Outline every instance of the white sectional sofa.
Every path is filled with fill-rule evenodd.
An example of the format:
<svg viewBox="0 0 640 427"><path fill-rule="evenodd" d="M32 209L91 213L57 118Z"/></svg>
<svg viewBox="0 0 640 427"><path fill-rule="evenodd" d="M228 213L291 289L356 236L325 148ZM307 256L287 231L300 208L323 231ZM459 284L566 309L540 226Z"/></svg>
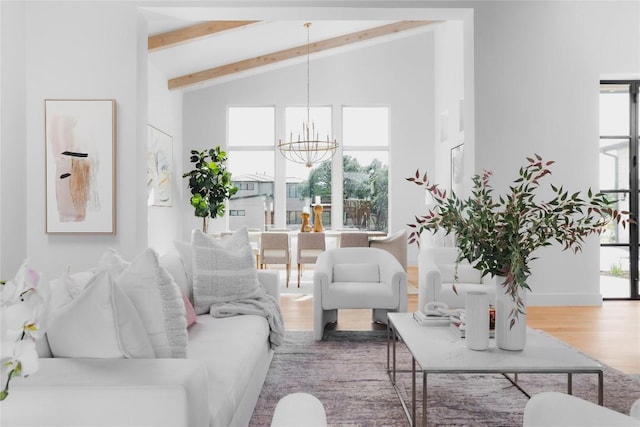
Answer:
<svg viewBox="0 0 640 427"><path fill-rule="evenodd" d="M140 359L41 358L39 370L28 378L17 378L12 381L8 398L1 405L0 425L4 427L17 426L153 426L189 427L210 426L247 426L251 417L274 353L269 342L270 327L266 318L255 315L243 315L216 319L208 314L197 315L196 323L188 328L187 358ZM191 275L186 273L181 256L176 252L160 257L160 263L170 273L185 295L192 299ZM267 292L279 301L277 272L258 271L259 280Z"/></svg>

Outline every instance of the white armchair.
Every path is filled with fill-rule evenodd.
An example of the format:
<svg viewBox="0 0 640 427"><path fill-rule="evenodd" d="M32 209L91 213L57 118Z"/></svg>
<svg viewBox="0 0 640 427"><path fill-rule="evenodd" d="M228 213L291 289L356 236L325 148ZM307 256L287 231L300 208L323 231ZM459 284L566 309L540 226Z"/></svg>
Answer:
<svg viewBox="0 0 640 427"><path fill-rule="evenodd" d="M620 426L640 426L640 399L633 404L629 415L623 414L610 409L568 394L556 392L542 392L532 397L526 404L523 419L523 427L541 427L554 426L561 427L565 426L596 427L605 426L609 427Z"/></svg>
<svg viewBox="0 0 640 427"><path fill-rule="evenodd" d="M407 294L406 273L396 258L390 253L382 249L363 247L334 248L321 253L317 258L314 275L313 314L314 338L321 341L326 323L337 322L337 309L372 309L372 320L387 324L386 313L390 311L407 312Z"/></svg>
<svg viewBox="0 0 640 427"><path fill-rule="evenodd" d="M458 277L455 281L457 247L421 247L418 259L419 290L418 299L418 306L421 310L429 302L444 302L451 308L465 308L465 296L468 291L480 291L488 293L492 301L495 297L495 279L488 276L482 277L480 271L475 269L467 262L461 262L457 270ZM456 294L453 289L455 283Z"/></svg>

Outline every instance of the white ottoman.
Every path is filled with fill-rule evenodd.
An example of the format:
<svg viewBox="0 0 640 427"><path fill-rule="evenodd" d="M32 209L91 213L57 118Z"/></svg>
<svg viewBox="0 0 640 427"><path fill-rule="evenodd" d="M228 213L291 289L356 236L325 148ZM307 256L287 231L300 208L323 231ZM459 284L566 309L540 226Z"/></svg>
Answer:
<svg viewBox="0 0 640 427"><path fill-rule="evenodd" d="M293 393L281 398L276 406L272 420L271 427L327 427L324 405L313 395L306 393Z"/></svg>

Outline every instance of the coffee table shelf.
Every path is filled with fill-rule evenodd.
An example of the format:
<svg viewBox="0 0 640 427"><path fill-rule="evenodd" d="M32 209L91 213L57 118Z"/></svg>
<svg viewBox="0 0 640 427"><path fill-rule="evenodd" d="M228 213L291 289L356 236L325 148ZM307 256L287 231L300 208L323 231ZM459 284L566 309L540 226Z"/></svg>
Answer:
<svg viewBox="0 0 640 427"><path fill-rule="evenodd" d="M422 371L422 425L427 426L427 375L433 374L455 373L459 374L488 373L502 373L517 386L517 374L522 373L554 374L561 373L568 374L568 394L572 393L572 373L586 373L598 375L598 404L603 405L603 366L570 346L543 332L527 328L527 341L525 349L521 351L507 351L496 348L493 338L490 342L490 347L484 351L475 351L467 348L464 340L454 335L449 326L419 326L411 313L388 313L387 369L390 378L411 425L416 425L416 372ZM396 344L400 339L412 355L412 383L411 410L410 412L396 382ZM515 374L515 379L510 378L507 374Z"/></svg>

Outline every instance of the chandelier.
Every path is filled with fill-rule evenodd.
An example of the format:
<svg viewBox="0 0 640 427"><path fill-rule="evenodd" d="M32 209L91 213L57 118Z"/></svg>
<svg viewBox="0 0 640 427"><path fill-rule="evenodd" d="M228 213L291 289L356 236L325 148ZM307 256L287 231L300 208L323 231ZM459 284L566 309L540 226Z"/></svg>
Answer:
<svg viewBox="0 0 640 427"><path fill-rule="evenodd" d="M292 132L288 141L279 140L278 148L285 158L293 162L303 164L307 167L311 167L315 164L332 158L336 151L338 145L336 140L332 140L327 133L326 140L321 140L313 122L310 119L310 110L309 57L310 53L309 30L311 23L308 22L304 24L307 30L307 120L302 123L302 132L297 135L297 140L294 140Z"/></svg>

